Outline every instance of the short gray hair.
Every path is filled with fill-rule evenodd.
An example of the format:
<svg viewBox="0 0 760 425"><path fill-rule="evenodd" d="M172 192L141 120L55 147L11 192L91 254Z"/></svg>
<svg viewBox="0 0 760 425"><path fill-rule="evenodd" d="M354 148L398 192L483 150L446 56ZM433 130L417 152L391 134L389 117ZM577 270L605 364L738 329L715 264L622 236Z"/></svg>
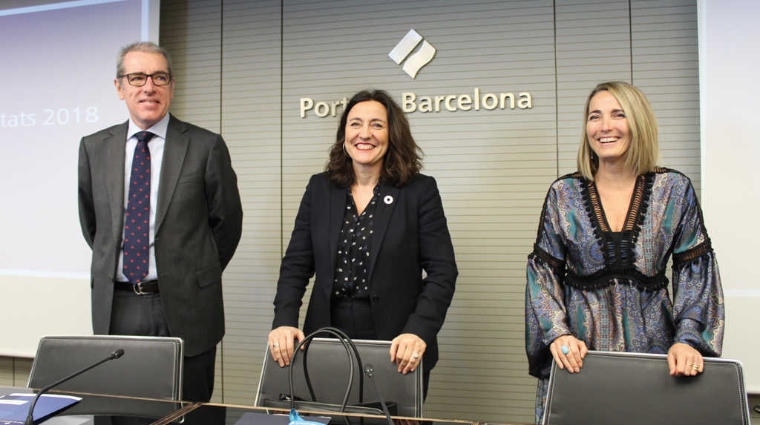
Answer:
<svg viewBox="0 0 760 425"><path fill-rule="evenodd" d="M124 74L124 58L128 53L137 51L140 52L161 54L166 59L169 74L173 75L172 68L172 60L170 55L167 50L152 42L136 42L123 47L120 51L118 57L117 64L116 77L117 79Z"/></svg>

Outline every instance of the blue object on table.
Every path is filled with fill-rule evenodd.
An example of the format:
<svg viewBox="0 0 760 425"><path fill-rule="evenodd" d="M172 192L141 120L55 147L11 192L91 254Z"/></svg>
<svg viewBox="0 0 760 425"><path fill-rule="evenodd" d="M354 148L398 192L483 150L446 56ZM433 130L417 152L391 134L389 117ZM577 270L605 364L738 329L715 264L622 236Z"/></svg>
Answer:
<svg viewBox="0 0 760 425"><path fill-rule="evenodd" d="M297 409L291 408L289 416L290 420L289 425L325 425L321 422L313 421L306 420L302 418L296 410Z"/></svg>

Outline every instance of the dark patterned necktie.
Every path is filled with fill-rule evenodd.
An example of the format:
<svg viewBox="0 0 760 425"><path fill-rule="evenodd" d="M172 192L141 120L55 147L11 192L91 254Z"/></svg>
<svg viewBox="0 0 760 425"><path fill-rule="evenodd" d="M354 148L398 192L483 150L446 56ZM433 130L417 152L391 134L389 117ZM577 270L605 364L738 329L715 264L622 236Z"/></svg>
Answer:
<svg viewBox="0 0 760 425"><path fill-rule="evenodd" d="M135 135L138 141L134 153L130 178L129 193L127 211L125 217L125 223L123 257L123 273L132 284L142 281L147 276L149 269L149 246L150 212L151 172L151 161L148 143L155 134L143 131Z"/></svg>

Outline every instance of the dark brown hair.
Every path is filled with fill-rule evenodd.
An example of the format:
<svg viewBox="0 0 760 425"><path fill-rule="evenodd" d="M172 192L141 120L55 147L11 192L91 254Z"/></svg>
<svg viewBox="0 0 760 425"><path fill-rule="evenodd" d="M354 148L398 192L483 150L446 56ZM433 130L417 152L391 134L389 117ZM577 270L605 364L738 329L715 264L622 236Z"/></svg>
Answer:
<svg viewBox="0 0 760 425"><path fill-rule="evenodd" d="M335 142L330 149L328 162L325 170L333 183L340 187L348 187L355 181L355 177L351 158L344 152L345 129L349 112L358 103L368 101L376 101L382 104L387 111L389 140L388 149L384 157L380 180L385 184L401 187L420 171L422 151L416 143L412 135L408 121L402 109L387 92L380 90L364 90L355 94L347 104L340 120Z"/></svg>

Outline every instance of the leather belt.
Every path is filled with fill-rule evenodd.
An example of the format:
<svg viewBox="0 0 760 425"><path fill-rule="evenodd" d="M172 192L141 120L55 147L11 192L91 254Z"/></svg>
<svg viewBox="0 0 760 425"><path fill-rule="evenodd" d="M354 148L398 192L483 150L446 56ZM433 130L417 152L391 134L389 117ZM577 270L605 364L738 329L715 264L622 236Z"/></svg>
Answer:
<svg viewBox="0 0 760 425"><path fill-rule="evenodd" d="M126 290L133 291L137 295L141 295L154 294L159 293L158 280L154 280L150 281L142 282L135 284L128 282L115 282L115 289L120 290Z"/></svg>

